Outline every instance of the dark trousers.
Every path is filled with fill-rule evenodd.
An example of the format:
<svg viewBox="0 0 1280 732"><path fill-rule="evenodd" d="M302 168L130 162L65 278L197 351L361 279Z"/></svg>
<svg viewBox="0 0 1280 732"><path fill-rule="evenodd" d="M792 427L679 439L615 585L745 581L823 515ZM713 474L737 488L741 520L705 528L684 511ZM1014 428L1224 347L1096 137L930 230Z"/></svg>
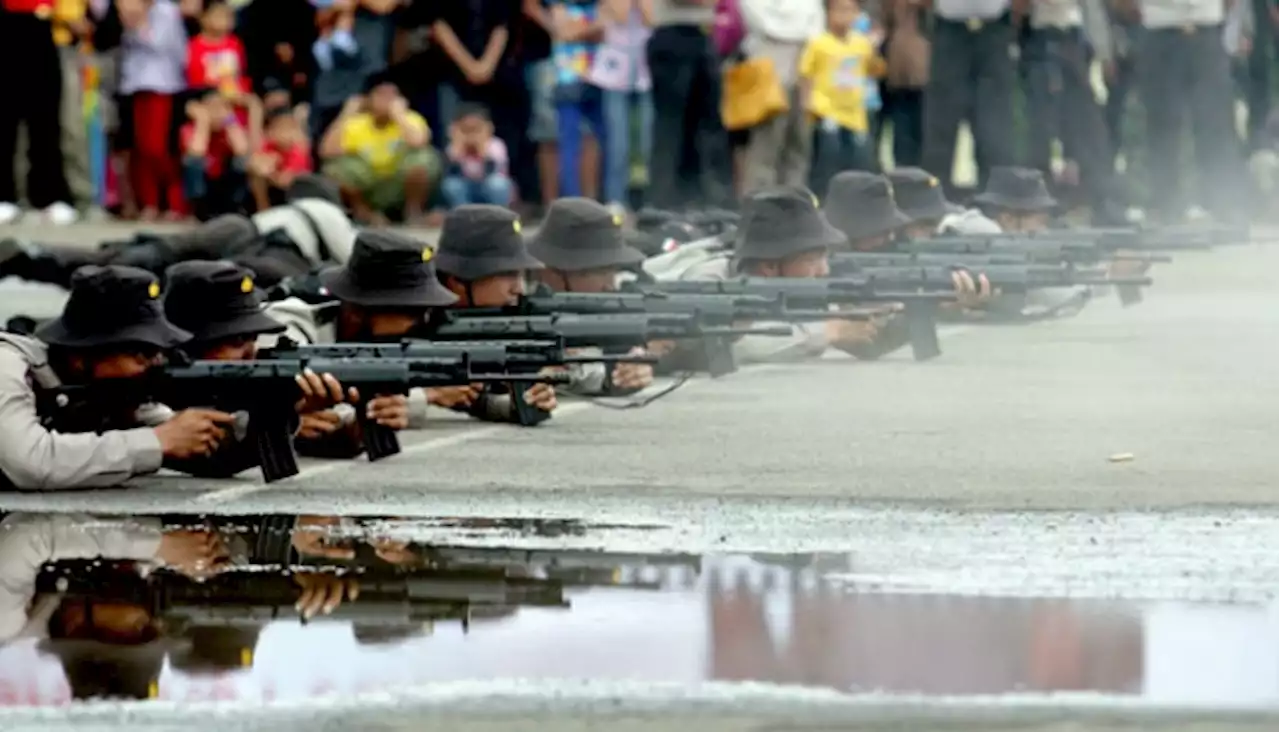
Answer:
<svg viewBox="0 0 1280 732"><path fill-rule="evenodd" d="M1053 139L1060 140L1068 154L1078 165L1088 200L1096 212L1124 203L1114 172L1114 157L1101 108L1096 99L1089 78L1089 52L1079 30L1031 29L1022 48L1022 60L1025 66L1027 107L1029 119L1027 162L1044 173L1046 180L1052 180L1051 157Z"/></svg>
<svg viewBox="0 0 1280 732"><path fill-rule="evenodd" d="M0 11L0 78L0 202L16 203L17 196L13 162L15 154L19 125L24 123L27 132L29 163L27 195L32 207L43 208L56 202L71 202L72 198L66 182L61 144L60 109L62 101L62 70L58 50L52 39L50 23L32 15Z"/></svg>
<svg viewBox="0 0 1280 732"><path fill-rule="evenodd" d="M973 133L980 186L984 183L991 167L1014 165L1017 155L1013 138L1013 95L1018 75L1009 53L1015 31L1007 17L972 26L964 22L937 18L933 28L930 79L924 93L923 148L921 166L950 185L958 130L961 122L967 120Z"/></svg>
<svg viewBox="0 0 1280 732"><path fill-rule="evenodd" d="M1136 66L1131 54L1116 59L1114 74L1107 84L1107 98L1104 110L1104 116L1112 151L1113 159L1125 152L1125 130L1124 126L1127 108L1131 93L1136 84Z"/></svg>
<svg viewBox="0 0 1280 732"><path fill-rule="evenodd" d="M655 30L647 44L647 58L653 81L652 91L654 110L653 147L649 167L649 204L663 209L681 209L700 206L724 206L730 204L728 137L720 121L721 90L719 65L710 38L695 26L662 26Z"/></svg>
<svg viewBox="0 0 1280 732"><path fill-rule="evenodd" d="M1234 95L1228 57L1223 46L1221 25L1189 28L1147 29L1140 33L1136 49L1140 91L1146 114L1147 131L1145 165L1148 181L1148 207L1159 216L1178 217L1188 204L1188 166L1183 165L1180 153L1184 134L1184 121L1190 119L1199 202L1215 214L1231 221L1244 214L1248 199L1240 142L1234 123Z"/></svg>
<svg viewBox="0 0 1280 732"><path fill-rule="evenodd" d="M1276 27L1270 23L1270 8L1275 6L1273 0L1253 0L1255 19L1255 30L1252 41L1252 49L1241 65L1242 78L1241 83L1243 95L1248 112L1247 139L1248 146L1251 150L1274 145L1276 141L1266 134L1266 123L1270 114L1276 107L1277 81L1277 36Z"/></svg>
<svg viewBox="0 0 1280 732"><path fill-rule="evenodd" d="M883 93L882 121L887 121L892 130L892 150L895 167L918 167L921 162L923 126L923 89L898 89L886 88Z"/></svg>
<svg viewBox="0 0 1280 732"><path fill-rule="evenodd" d="M208 175L205 158L188 157L182 161L182 176L184 193L195 217L201 222L225 213L238 213L244 210L248 193L244 159L237 158L227 161L221 175L215 178Z"/></svg>
<svg viewBox="0 0 1280 732"><path fill-rule="evenodd" d="M845 128L823 129L823 124L815 125L813 133L813 163L810 170L810 188L821 195L825 194L830 178L840 172L850 170L876 172L878 168L874 153L874 144L870 135L866 133L859 134Z"/></svg>

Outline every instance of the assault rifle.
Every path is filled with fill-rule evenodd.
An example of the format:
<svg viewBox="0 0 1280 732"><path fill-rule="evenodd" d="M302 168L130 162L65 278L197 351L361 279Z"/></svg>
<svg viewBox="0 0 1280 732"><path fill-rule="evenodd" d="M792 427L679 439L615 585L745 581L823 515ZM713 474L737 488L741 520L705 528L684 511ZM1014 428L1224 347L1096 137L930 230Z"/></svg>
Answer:
<svg viewBox="0 0 1280 732"><path fill-rule="evenodd" d="M89 570L81 572L58 572L42 574L36 585L46 591L58 591L67 596L126 602L148 608L152 615L174 625L260 625L277 619L302 618L295 606L301 592L292 573L227 571L198 582L172 572L156 572L144 578L116 573L102 573ZM502 569L439 570L435 569L393 570L367 569L341 575L359 582L359 597L344 603L322 618L360 623L404 625L442 619L459 619L466 624L472 610L530 607L568 608L561 580L511 577Z"/></svg>
<svg viewBox="0 0 1280 732"><path fill-rule="evenodd" d="M306 357L255 361L199 361L156 368L137 379L100 379L85 385L68 385L42 394L37 408L57 426L63 418L73 425L78 413L98 411L104 404L127 404L160 403L175 409L209 406L229 413L243 412L249 416L245 437L255 444L264 481L273 482L299 473L292 438L297 422L296 405L299 395L294 377L306 370L331 374L346 387L356 387L364 401L379 395L406 394L413 388L452 386L474 383L502 383L516 380L564 383L564 374L474 373L468 358L340 358ZM371 462L399 453L400 447L396 432L368 419L363 404L356 406L366 453Z"/></svg>
<svg viewBox="0 0 1280 732"><path fill-rule="evenodd" d="M696 315L684 314L648 315L644 314L590 315L561 314L538 316L476 317L455 316L447 311L440 311L440 317L414 336L431 341L552 341L561 343L567 348L597 347L610 352L620 352L643 346L653 341L672 340L699 340L707 369L714 377L736 371L731 348L731 339L744 335L788 336L791 329L774 327L708 325Z"/></svg>
<svg viewBox="0 0 1280 732"><path fill-rule="evenodd" d="M1110 277L1104 272L1083 270L1067 265L985 264L978 262L954 263L950 266L934 264L864 265L856 259L851 260L839 254L832 267L859 275L890 287L906 282L926 282L928 287L940 288L952 285L952 272L962 269L985 275L993 288L1006 293L1025 293L1029 290L1056 287L1091 286L1111 285L1137 287L1152 285L1151 277Z"/></svg>
<svg viewBox="0 0 1280 732"><path fill-rule="evenodd" d="M1073 264L1095 264L1112 260L1130 260L1151 263L1165 263L1173 261L1171 256L1129 251L1118 251L1104 245L1100 240L1077 236L1072 232L1052 231L1040 234L948 235L903 242L901 250L908 254L924 256L993 256L1002 257L1023 256L1032 263L1053 264L1065 262Z"/></svg>
<svg viewBox="0 0 1280 732"><path fill-rule="evenodd" d="M753 296L779 299L786 308L798 310L823 310L839 305L853 305L867 303L903 303L913 355L916 360L928 360L940 355L936 325L936 308L939 303L956 299L950 282L943 288L930 281L894 282L895 289L886 289L866 277L840 278L797 278L741 277L722 281L664 281L652 286L656 291L676 295L718 295ZM649 285L629 285L624 291L643 291Z"/></svg>
<svg viewBox="0 0 1280 732"><path fill-rule="evenodd" d="M582 356L569 355L560 341L470 341L438 342L419 340L404 340L393 343L296 344L284 338L276 347L259 352L258 359L380 359L424 361L438 359L446 363L461 359L465 361L473 372L517 374L521 377L511 382L512 402L518 424L529 426L538 424L550 417L547 413L525 402L521 396L532 383L528 376L578 363L655 363L659 360L654 356L630 354Z"/></svg>

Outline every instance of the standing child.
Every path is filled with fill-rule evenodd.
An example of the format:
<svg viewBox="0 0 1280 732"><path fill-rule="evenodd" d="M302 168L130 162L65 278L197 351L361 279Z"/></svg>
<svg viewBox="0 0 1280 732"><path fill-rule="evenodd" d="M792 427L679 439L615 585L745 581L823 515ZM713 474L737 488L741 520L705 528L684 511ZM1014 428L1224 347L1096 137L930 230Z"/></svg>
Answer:
<svg viewBox="0 0 1280 732"><path fill-rule="evenodd" d="M190 87L197 89L215 88L227 99L237 105L251 89L244 46L241 41L233 32L235 24L235 11L223 0L209 0L201 17L201 33L189 41L187 79Z"/></svg>
<svg viewBox="0 0 1280 732"><path fill-rule="evenodd" d="M604 199L615 213L625 213L631 176L632 146L632 116L637 117L639 158L643 161L646 172L652 138L653 112L649 71L645 52L653 17L652 0L604 0L602 11L605 21L604 40L596 54L589 78L591 83L603 90L603 105L608 141L603 186Z"/></svg>
<svg viewBox="0 0 1280 732"><path fill-rule="evenodd" d="M513 188L508 169L508 151L503 141L494 135L494 128L487 111L479 105L463 103L458 109L449 131L448 160L448 171L442 185L442 193L450 210L464 204L488 204L507 206L511 204Z"/></svg>
<svg viewBox="0 0 1280 732"><path fill-rule="evenodd" d="M171 133L174 128L175 96L186 88L185 68L187 56L187 37L181 13L177 5L167 0L116 0L123 29L120 80L121 95L132 99L133 147L131 165L135 193L143 220L156 220L164 197L167 219L180 219L185 208L177 158L171 146Z"/></svg>
<svg viewBox="0 0 1280 732"><path fill-rule="evenodd" d="M553 0L551 11L554 31L552 53L556 69L555 95L559 144L559 196L564 197L579 197L586 186L580 175L584 121L594 134L605 159L603 167L608 168L607 152L608 145L601 89L586 82L604 31L600 18L599 0Z"/></svg>
<svg viewBox="0 0 1280 732"><path fill-rule="evenodd" d="M801 59L800 72L804 85L802 96L806 100L806 107L817 123L814 132L814 163L810 187L817 191L824 191L831 176L844 170L874 170L874 165L866 100L867 80L883 74L883 61L877 56L869 38L852 30L859 12L857 0L827 0L827 30L807 44Z"/></svg>

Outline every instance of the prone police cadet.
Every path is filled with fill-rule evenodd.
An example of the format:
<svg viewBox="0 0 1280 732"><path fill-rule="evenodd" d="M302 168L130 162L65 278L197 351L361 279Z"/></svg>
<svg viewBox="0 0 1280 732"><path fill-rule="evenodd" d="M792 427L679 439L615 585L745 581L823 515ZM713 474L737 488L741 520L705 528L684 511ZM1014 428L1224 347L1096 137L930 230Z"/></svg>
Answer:
<svg viewBox="0 0 1280 732"><path fill-rule="evenodd" d="M53 429L49 414L43 413L39 405L57 397L57 390L64 385L84 385L96 380L141 378L159 362L162 353L187 341L191 335L167 321L160 304L161 285L155 275L136 268L88 266L72 276L70 297L60 316L40 327L32 338L0 332L0 485L25 490L51 490L119 485L134 476L157 472L165 459L183 460L210 455L215 451L235 417L210 409L186 409L153 426L138 426L146 421L138 405L117 400L108 405L78 405L72 430L66 422Z"/></svg>
<svg viewBox="0 0 1280 732"><path fill-rule="evenodd" d="M644 264L644 271L658 282L669 281L728 280L741 275L757 277L816 278L828 276L828 250L846 244L846 237L829 223L819 208L816 195L802 187L779 186L748 193L743 200L741 221L732 248L726 246L716 237L686 244L672 252L649 259ZM851 352L864 348L874 340L877 329L873 323L832 319L826 321L803 323L769 323L760 325L788 327L792 331L790 337L744 336L734 343L734 357L740 363L803 360L820 356L830 345Z"/></svg>
<svg viewBox="0 0 1280 732"><path fill-rule="evenodd" d="M1058 203L1049 192L1042 173L1033 169L1017 167L997 167L992 170L985 189L972 200L987 217L995 221L1003 232L1014 233L1032 233L1049 230Z"/></svg>
<svg viewBox="0 0 1280 732"><path fill-rule="evenodd" d="M860 171L846 171L833 176L829 184L826 201L826 215L831 224L847 237L846 249L862 252L893 251L899 233L912 223L912 219L898 207L894 190L884 176ZM963 269L950 273L958 300L952 308L969 309L981 307L991 296L990 284L984 275L976 277Z"/></svg>
<svg viewBox="0 0 1280 732"><path fill-rule="evenodd" d="M395 342L420 332L432 310L453 305L458 298L439 282L432 262L433 250L406 236L385 230L362 230L357 236L349 259L344 265L330 268L319 273L322 286L339 302L315 305L293 297L269 304L265 312L286 326L284 336L298 344L319 344L353 342ZM410 401L424 405L434 402L434 389L416 390L407 398L403 395L380 395L368 401L369 416L380 423L400 429L408 426ZM267 335L259 344L270 347L276 340ZM343 427L355 415L342 413Z"/></svg>
<svg viewBox="0 0 1280 732"><path fill-rule="evenodd" d="M558 199L552 203L539 230L528 243L529 252L545 266L532 272L544 288L557 292L598 293L614 292L624 271L632 270L646 260L644 254L630 245L623 227L623 217L591 199L573 197ZM609 373L604 364L573 364L569 371L571 380L564 390L580 396L614 395L643 389L653 382L653 369L649 364L619 363ZM651 344L655 353L670 349L670 343ZM578 349L578 355L600 355L599 349ZM642 355L646 349L632 350L632 355Z"/></svg>
<svg viewBox="0 0 1280 732"><path fill-rule="evenodd" d="M248 217L237 214L221 215L186 231L165 235L142 233L130 240L104 242L92 251L73 246L0 237L0 278L8 276L67 287L73 271L88 264L133 266L144 269L161 278L169 266L182 261L230 259L255 271L260 285L269 286L286 277L307 274L317 267L331 263L342 264L349 257L357 231L340 203L338 188L329 181L314 175L299 176L290 187L287 202Z"/></svg>
<svg viewBox="0 0 1280 732"><path fill-rule="evenodd" d="M255 285L253 272L230 261L190 261L174 265L167 270L163 305L167 319L193 335L180 349L190 358L199 360L252 361L257 355L257 342L260 336L284 333L286 326L264 312L264 296ZM335 405L359 399L357 393L344 394L343 386L330 374L318 374L308 371L294 377L302 395L296 405L299 416L299 427L295 436L302 440L316 440L332 434L344 426ZM208 477L224 477L257 465L257 449L249 441L227 440L217 452L207 460L189 461L181 466L166 464L184 471ZM357 423L352 419L346 429L354 433L358 430ZM384 419L394 428L396 424L393 414ZM357 442L359 434L352 434L349 441Z"/></svg>
<svg viewBox="0 0 1280 732"><path fill-rule="evenodd" d="M516 305L524 293L526 274L541 268L542 264L527 251L518 217L510 209L494 205L466 204L449 211L445 219L433 261L440 281L456 297L455 308L494 308ZM509 422L519 421L512 395L485 389L482 385L434 388L427 394L430 405L466 412L479 419ZM556 391L551 384L537 383L526 390L519 398L543 411L550 412L556 408Z"/></svg>
<svg viewBox="0 0 1280 732"><path fill-rule="evenodd" d="M899 233L907 240L922 239L944 234L974 235L997 234L1003 233L1000 226L976 209L967 209L948 200L940 181L923 169L909 167L896 169L885 174L892 188L896 206L911 220Z"/></svg>

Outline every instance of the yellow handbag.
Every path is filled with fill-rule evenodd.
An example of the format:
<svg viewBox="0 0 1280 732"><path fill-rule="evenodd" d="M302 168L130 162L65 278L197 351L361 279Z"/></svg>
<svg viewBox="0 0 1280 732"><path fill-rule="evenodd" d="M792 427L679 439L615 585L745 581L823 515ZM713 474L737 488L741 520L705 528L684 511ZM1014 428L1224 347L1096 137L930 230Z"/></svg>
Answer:
<svg viewBox="0 0 1280 732"><path fill-rule="evenodd" d="M722 122L727 130L734 131L752 128L788 110L789 105L785 89L781 84L772 60L766 57L757 57L743 60L730 66L724 71L721 106Z"/></svg>

